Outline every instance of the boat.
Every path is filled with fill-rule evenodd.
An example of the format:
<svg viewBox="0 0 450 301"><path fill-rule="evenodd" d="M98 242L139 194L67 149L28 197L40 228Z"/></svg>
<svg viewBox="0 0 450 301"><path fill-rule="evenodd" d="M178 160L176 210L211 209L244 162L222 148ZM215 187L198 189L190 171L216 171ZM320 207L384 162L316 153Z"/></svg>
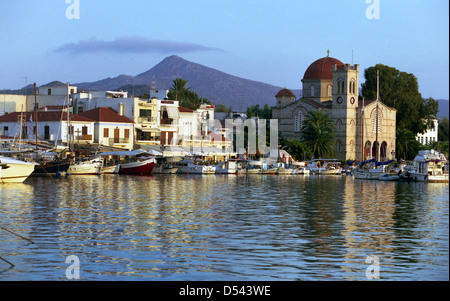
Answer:
<svg viewBox="0 0 450 301"><path fill-rule="evenodd" d="M33 176L46 175L55 175L59 173L66 172L69 168L70 164L70 160L68 159L55 159L57 160L49 161L39 161L34 170L32 174Z"/></svg>
<svg viewBox="0 0 450 301"><path fill-rule="evenodd" d="M278 172L279 168L277 167L263 167L261 170L261 174L278 174Z"/></svg>
<svg viewBox="0 0 450 301"><path fill-rule="evenodd" d="M412 181L434 183L449 183L449 168L448 161L444 154L434 150L425 150L423 151L419 151L417 155L414 159L412 163L404 168L407 173Z"/></svg>
<svg viewBox="0 0 450 301"><path fill-rule="evenodd" d="M140 149L132 151L113 151L100 153L99 156L104 157L117 157L116 162L120 162L119 164L115 164L116 167L107 168L108 173L111 172L120 174L133 175L150 175L157 161L152 157L151 157L149 152ZM121 159L119 158L124 157Z"/></svg>
<svg viewBox="0 0 450 301"><path fill-rule="evenodd" d="M136 158L134 161L126 163L121 163L119 169L119 174L134 175L150 175L156 162L154 158Z"/></svg>
<svg viewBox="0 0 450 301"><path fill-rule="evenodd" d="M22 183L31 175L35 168L37 164L32 162L27 162L7 157L0 156L0 164L2 168L1 172L1 176L0 183Z"/></svg>
<svg viewBox="0 0 450 301"><path fill-rule="evenodd" d="M354 170L353 171L353 175L355 179L359 179L376 180L389 174L386 171L386 166L391 163L395 161L393 160L386 161L382 162L378 162L374 159L372 159L361 162L358 168Z"/></svg>
<svg viewBox="0 0 450 301"><path fill-rule="evenodd" d="M391 175L387 173L385 173L385 174L379 177L378 176L378 180L383 181L399 181L400 179L400 175L398 174L393 174Z"/></svg>
<svg viewBox="0 0 450 301"><path fill-rule="evenodd" d="M235 161L223 161L225 162L221 162L215 166L216 168L215 173L218 174L236 174L238 171L237 162Z"/></svg>
<svg viewBox="0 0 450 301"><path fill-rule="evenodd" d="M67 171L67 174L72 175L101 175L102 173L103 161L101 158L89 158L87 159L80 159L76 162L70 165Z"/></svg>
<svg viewBox="0 0 450 301"><path fill-rule="evenodd" d="M192 159L183 159L183 160L176 162L174 162L174 166L178 168L178 169L177 173L182 174L214 174L216 170L216 167L211 165L207 165L197 164L200 163Z"/></svg>
<svg viewBox="0 0 450 301"><path fill-rule="evenodd" d="M315 159L317 160L310 161L306 167L310 172L311 174L328 175L338 175L342 174L342 169L339 165L340 163L339 161L338 163L336 159Z"/></svg>
<svg viewBox="0 0 450 301"><path fill-rule="evenodd" d="M103 166L102 171L103 174L119 174L120 165L111 165L107 166Z"/></svg>
<svg viewBox="0 0 450 301"><path fill-rule="evenodd" d="M176 174L178 170L178 167L175 167L170 164L161 164L163 165L155 166L153 169L151 173L154 174Z"/></svg>

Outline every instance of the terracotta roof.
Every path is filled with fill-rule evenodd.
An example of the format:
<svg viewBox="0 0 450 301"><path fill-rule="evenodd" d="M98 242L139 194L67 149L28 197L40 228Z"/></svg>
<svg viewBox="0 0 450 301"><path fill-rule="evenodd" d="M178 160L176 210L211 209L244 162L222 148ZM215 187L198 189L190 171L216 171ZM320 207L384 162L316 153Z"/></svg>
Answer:
<svg viewBox="0 0 450 301"><path fill-rule="evenodd" d="M295 96L291 90L285 88L281 90L276 94L275 98L276 97L295 97Z"/></svg>
<svg viewBox="0 0 450 301"><path fill-rule="evenodd" d="M332 78L332 69L333 65L337 65L339 66L343 65L343 63L337 59L330 57L325 57L320 59L319 59L312 63L307 69L304 74L303 79L324 79L331 80Z"/></svg>
<svg viewBox="0 0 450 301"><path fill-rule="evenodd" d="M129 123L134 123L132 120L122 115L119 115L116 111L109 107L101 107L93 109L77 114L80 116L88 118L96 121L105 122Z"/></svg>
<svg viewBox="0 0 450 301"><path fill-rule="evenodd" d="M315 100L306 98L302 98L301 100L311 105L312 106L319 108L329 108L330 104L331 106L331 101L327 102L321 103Z"/></svg>
<svg viewBox="0 0 450 301"><path fill-rule="evenodd" d="M195 111L184 107L179 106L178 108L179 112L188 113L192 113Z"/></svg>
<svg viewBox="0 0 450 301"><path fill-rule="evenodd" d="M61 111L38 111L37 116L38 122L53 121L67 121L67 112ZM0 116L0 122L18 122L21 112L14 112ZM90 122L94 122L94 120L81 116L73 114L70 114L70 121ZM35 112L23 112L24 121L27 122L33 121L34 123L35 117Z"/></svg>

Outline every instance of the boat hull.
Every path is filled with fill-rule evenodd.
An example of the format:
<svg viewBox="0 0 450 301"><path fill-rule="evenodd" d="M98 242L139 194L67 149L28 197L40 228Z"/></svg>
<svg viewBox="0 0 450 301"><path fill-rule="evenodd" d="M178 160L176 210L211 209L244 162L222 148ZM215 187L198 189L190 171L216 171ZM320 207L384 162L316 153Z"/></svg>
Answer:
<svg viewBox="0 0 450 301"><path fill-rule="evenodd" d="M77 164L73 164L68 168L67 173L70 175L101 175L102 173L102 162L98 160L90 160L92 161L82 162Z"/></svg>
<svg viewBox="0 0 450 301"><path fill-rule="evenodd" d="M70 165L70 161L68 160L59 160L57 161L51 161L47 162L37 165L36 166L32 174L33 176L36 175L55 175L58 173L65 172L69 169Z"/></svg>
<svg viewBox="0 0 450 301"><path fill-rule="evenodd" d="M126 163L120 164L119 173L119 174L132 175L150 175L152 171L155 164L155 160L153 159L149 159L141 161Z"/></svg>
<svg viewBox="0 0 450 301"><path fill-rule="evenodd" d="M120 165L115 165L111 166L103 166L103 170L102 168L103 174L119 174Z"/></svg>
<svg viewBox="0 0 450 301"><path fill-rule="evenodd" d="M3 166L1 173L0 183L22 183L31 175L35 168L36 164L34 163L25 162L8 158L3 159L2 157L1 161Z"/></svg>

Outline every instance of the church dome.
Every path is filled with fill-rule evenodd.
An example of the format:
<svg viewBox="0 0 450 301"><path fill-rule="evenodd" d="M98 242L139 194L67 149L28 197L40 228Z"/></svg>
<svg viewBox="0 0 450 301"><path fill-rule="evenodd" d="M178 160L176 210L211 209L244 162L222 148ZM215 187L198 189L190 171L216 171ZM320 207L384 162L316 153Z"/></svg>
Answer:
<svg viewBox="0 0 450 301"><path fill-rule="evenodd" d="M275 97L295 97L295 96L292 91L288 90L290 89L283 88L285 89L280 90L276 95Z"/></svg>
<svg viewBox="0 0 450 301"><path fill-rule="evenodd" d="M342 62L337 59L330 57L327 56L317 60L310 65L305 72L303 79L303 80L320 79L332 80L332 69L333 65L340 65L338 66L344 65Z"/></svg>

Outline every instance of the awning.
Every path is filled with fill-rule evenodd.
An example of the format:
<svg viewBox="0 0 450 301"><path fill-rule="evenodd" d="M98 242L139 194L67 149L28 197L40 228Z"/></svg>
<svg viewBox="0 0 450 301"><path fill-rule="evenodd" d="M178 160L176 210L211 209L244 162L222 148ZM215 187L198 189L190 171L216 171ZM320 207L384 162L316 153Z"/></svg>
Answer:
<svg viewBox="0 0 450 301"><path fill-rule="evenodd" d="M143 132L157 132L157 133L161 132L161 130L156 128L136 128L136 130L139 130Z"/></svg>

